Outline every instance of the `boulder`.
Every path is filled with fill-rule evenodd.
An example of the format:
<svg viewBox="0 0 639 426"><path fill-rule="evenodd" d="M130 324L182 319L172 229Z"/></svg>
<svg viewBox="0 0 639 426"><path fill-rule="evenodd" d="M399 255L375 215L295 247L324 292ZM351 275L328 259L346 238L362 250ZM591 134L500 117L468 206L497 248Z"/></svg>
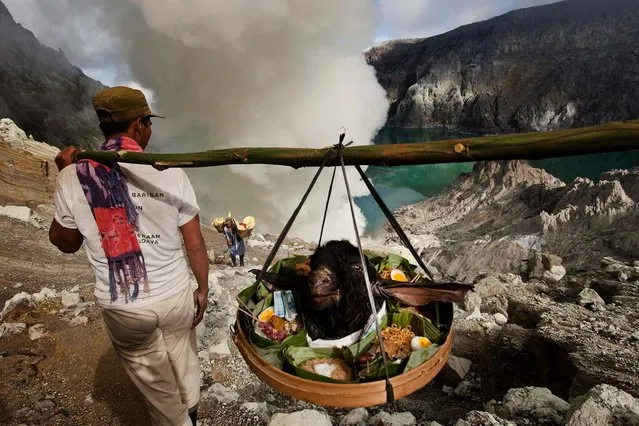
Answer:
<svg viewBox="0 0 639 426"><path fill-rule="evenodd" d="M0 215L6 216L15 219L22 221L28 222L33 214L32 210L26 206L18 206L9 205L0 207Z"/></svg>
<svg viewBox="0 0 639 426"><path fill-rule="evenodd" d="M594 289L589 288L585 288L579 293L578 297L578 301L579 305L595 310L603 306L605 306L605 302Z"/></svg>
<svg viewBox="0 0 639 426"><path fill-rule="evenodd" d="M559 282L565 275L566 271L562 264L562 259L555 255L547 253L541 253L537 252L528 260L528 275L529 279L537 279L551 284Z"/></svg>
<svg viewBox="0 0 639 426"><path fill-rule="evenodd" d="M274 243L265 239L264 235L257 233L253 233L247 241L248 246L252 248L259 248L268 250L273 249Z"/></svg>
<svg viewBox="0 0 639 426"><path fill-rule="evenodd" d="M65 290L62 290L59 295L62 303L65 308L73 307L77 305L81 302L81 298L78 292L69 292Z"/></svg>
<svg viewBox="0 0 639 426"><path fill-rule="evenodd" d="M481 411L471 411L466 415L464 419L459 419L453 426L517 426L515 423L502 419L490 413Z"/></svg>
<svg viewBox="0 0 639 426"><path fill-rule="evenodd" d="M493 407L496 414L503 418L514 419L524 419L533 420L534 424L555 425L563 425L566 413L569 407L568 403L562 399L552 394L549 389L540 387L523 387L525 388L510 389L504 397L501 403Z"/></svg>
<svg viewBox="0 0 639 426"><path fill-rule="evenodd" d="M215 383L202 393L201 399L201 403L203 406L214 405L215 402L220 403L231 403L237 401L239 398L239 394L235 390L228 388L223 385L219 383Z"/></svg>
<svg viewBox="0 0 639 426"><path fill-rule="evenodd" d="M566 426L598 426L602 425L621 426L635 426L639 425L639 400L627 393L612 386L606 384L602 384L594 387L584 395L575 399L569 409L566 418Z"/></svg>
<svg viewBox="0 0 639 426"><path fill-rule="evenodd" d="M392 414L384 411L382 411L377 414L373 416L369 419L369 425L374 426L408 426L416 424L416 420L413 414L409 412L393 413Z"/></svg>
<svg viewBox="0 0 639 426"><path fill-rule="evenodd" d="M339 426L364 426L368 424L368 418L369 414L366 408L355 408L342 417L339 423Z"/></svg>
<svg viewBox="0 0 639 426"><path fill-rule="evenodd" d="M269 426L286 426L297 425L332 426L332 423L329 417L326 413L315 410L307 409L287 414L283 413L277 413L273 415L269 423Z"/></svg>
<svg viewBox="0 0 639 426"><path fill-rule="evenodd" d="M437 376L437 378L448 384L456 385L464 379L468 373L472 365L472 361L466 358L450 355L446 364L442 369Z"/></svg>
<svg viewBox="0 0 639 426"><path fill-rule="evenodd" d="M43 287L38 293L34 293L32 296L32 300L37 303L42 302L48 299L52 299L58 297L58 294L55 289L51 289L46 287Z"/></svg>
<svg viewBox="0 0 639 426"><path fill-rule="evenodd" d="M26 206L6 205L8 206L0 206L0 215L5 216L28 223L36 227L41 228L45 227L43 219L36 213L28 207Z"/></svg>
<svg viewBox="0 0 639 426"><path fill-rule="evenodd" d="M0 139L7 143L14 148L23 149L26 141L30 140L29 139L24 131L15 124L11 119L7 118L2 118L0 121Z"/></svg>
<svg viewBox="0 0 639 426"><path fill-rule="evenodd" d="M22 333L26 330L26 323L2 323L0 326L0 340L4 339L8 339L13 336Z"/></svg>
<svg viewBox="0 0 639 426"><path fill-rule="evenodd" d="M498 312L498 313L493 314L493 316L494 320L497 325L501 326L507 323L508 322L508 318L503 314Z"/></svg>
<svg viewBox="0 0 639 426"><path fill-rule="evenodd" d="M28 332L30 340L36 340L44 337L48 335L46 331L45 324L37 324L30 327L29 326Z"/></svg>
<svg viewBox="0 0 639 426"><path fill-rule="evenodd" d="M215 250L211 248L207 252L209 262L214 263L215 263L216 258L215 255Z"/></svg>
<svg viewBox="0 0 639 426"><path fill-rule="evenodd" d="M480 297L481 301L480 307L480 311L490 314L499 313L506 315L508 310L507 289L511 282L511 277L506 274L489 274L485 275L481 275L475 280L473 292Z"/></svg>
<svg viewBox="0 0 639 426"><path fill-rule="evenodd" d="M473 312L475 309L480 310L482 301L481 296L477 292L473 291L469 291L465 297L464 306L464 310L468 312Z"/></svg>
<svg viewBox="0 0 639 426"><path fill-rule="evenodd" d="M245 402L241 407L246 411L253 413L264 423L268 423L270 419L270 413L267 402Z"/></svg>
<svg viewBox="0 0 639 426"><path fill-rule="evenodd" d="M231 353L229 347L228 341L225 340L217 344L210 346L208 349L208 353L211 358L223 358L229 356Z"/></svg>
<svg viewBox="0 0 639 426"><path fill-rule="evenodd" d="M639 279L639 262L622 262L610 257L605 257L601 260L603 271L609 275L621 281L634 281Z"/></svg>
<svg viewBox="0 0 639 426"><path fill-rule="evenodd" d="M2 320L8 315L15 309L20 306L33 306L32 296L25 292L21 292L16 294L9 300L5 301L5 305L3 309L0 313L0 320Z"/></svg>
<svg viewBox="0 0 639 426"><path fill-rule="evenodd" d="M470 398L473 394L473 392L476 388L476 383L469 379L465 379L460 382L455 388L453 392L456 397L463 398Z"/></svg>
<svg viewBox="0 0 639 426"><path fill-rule="evenodd" d="M558 283L566 274L566 269L561 265L554 265L548 270L544 271L542 276L542 280L548 283Z"/></svg>
<svg viewBox="0 0 639 426"><path fill-rule="evenodd" d="M84 325L88 324L88 318L84 316L78 316L74 318L69 322L70 326L77 326Z"/></svg>

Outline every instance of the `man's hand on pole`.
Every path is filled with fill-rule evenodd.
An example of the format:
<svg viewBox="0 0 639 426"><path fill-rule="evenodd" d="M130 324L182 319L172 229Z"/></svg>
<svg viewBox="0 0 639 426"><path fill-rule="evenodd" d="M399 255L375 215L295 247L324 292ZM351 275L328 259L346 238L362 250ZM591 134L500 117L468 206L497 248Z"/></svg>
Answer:
<svg viewBox="0 0 639 426"><path fill-rule="evenodd" d="M55 163L59 171L60 171L69 165L76 162L76 156L79 151L77 147L73 146L68 146L58 153L55 158Z"/></svg>

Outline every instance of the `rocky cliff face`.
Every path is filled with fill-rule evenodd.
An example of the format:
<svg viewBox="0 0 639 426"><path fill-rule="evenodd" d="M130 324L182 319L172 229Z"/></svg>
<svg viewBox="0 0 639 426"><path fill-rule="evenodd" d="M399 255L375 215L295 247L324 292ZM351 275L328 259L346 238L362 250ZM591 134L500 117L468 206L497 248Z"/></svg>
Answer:
<svg viewBox="0 0 639 426"><path fill-rule="evenodd" d="M41 44L32 33L14 21L6 6L0 1L0 101L0 117L8 117L37 140L42 140L58 147L62 147L70 144L87 147L96 146L101 139L101 133L96 123L95 114L91 107L91 97L104 86L100 83L86 76L81 70L70 63L61 51L56 51Z"/></svg>
<svg viewBox="0 0 639 426"><path fill-rule="evenodd" d="M586 270L605 256L613 256L632 261L639 250L639 212L639 169L610 171L603 174L597 183L583 177L566 184L543 170L534 168L521 161L477 162L472 172L460 176L450 190L418 204L402 207L396 211L397 220L413 238L424 258L436 257L432 264L444 274L459 280L469 280L481 273L489 272L521 273L525 262L536 252L549 251L562 257L566 266L575 270Z"/></svg>
<svg viewBox="0 0 639 426"><path fill-rule="evenodd" d="M2 160L0 164L0 205L27 205L33 209L41 204L52 204L54 191L58 172L54 160L59 150L47 144L31 139L9 119L4 118L0 120L0 156Z"/></svg>
<svg viewBox="0 0 639 426"><path fill-rule="evenodd" d="M639 117L639 26L639 2L632 0L566 0L558 3L514 11L486 21L464 26L445 34L425 39L388 41L366 52L368 62L376 69L379 82L387 91L390 101L389 124L405 127L449 126L490 132L513 131L549 130Z"/></svg>

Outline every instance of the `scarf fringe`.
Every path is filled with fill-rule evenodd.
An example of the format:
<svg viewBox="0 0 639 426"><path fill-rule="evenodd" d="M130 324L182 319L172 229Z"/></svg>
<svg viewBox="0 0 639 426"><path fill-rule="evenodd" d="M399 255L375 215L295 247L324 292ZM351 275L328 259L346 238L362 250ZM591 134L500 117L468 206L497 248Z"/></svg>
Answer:
<svg viewBox="0 0 639 426"><path fill-rule="evenodd" d="M149 283L143 256L136 254L132 254L114 259L109 259L109 289L112 302L118 299L118 293L122 294L125 298L125 302L135 301L139 294L140 281L144 284L143 291L149 294Z"/></svg>

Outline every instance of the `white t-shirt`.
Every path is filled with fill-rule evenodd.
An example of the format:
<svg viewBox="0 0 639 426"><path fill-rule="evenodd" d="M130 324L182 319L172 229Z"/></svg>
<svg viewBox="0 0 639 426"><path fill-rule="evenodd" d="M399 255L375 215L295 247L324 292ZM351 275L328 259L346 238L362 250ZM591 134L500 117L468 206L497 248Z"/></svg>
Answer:
<svg viewBox="0 0 639 426"><path fill-rule="evenodd" d="M126 303L124 295L118 292L118 299L111 303L109 289L109 275L108 264L100 240L96 223L78 179L75 164L65 168L59 173L54 197L55 209L54 219L65 228L78 229L85 239L85 246L88 258L96 276L95 295L102 307L110 309L136 309L175 295L189 285L189 275L188 264L182 246L180 227L198 215L199 209L191 183L183 170L174 168L159 171L148 165L128 164L119 164L128 180L128 187L131 199L139 214L139 228L137 236L145 261L150 291L145 293L142 281L137 299Z"/></svg>

